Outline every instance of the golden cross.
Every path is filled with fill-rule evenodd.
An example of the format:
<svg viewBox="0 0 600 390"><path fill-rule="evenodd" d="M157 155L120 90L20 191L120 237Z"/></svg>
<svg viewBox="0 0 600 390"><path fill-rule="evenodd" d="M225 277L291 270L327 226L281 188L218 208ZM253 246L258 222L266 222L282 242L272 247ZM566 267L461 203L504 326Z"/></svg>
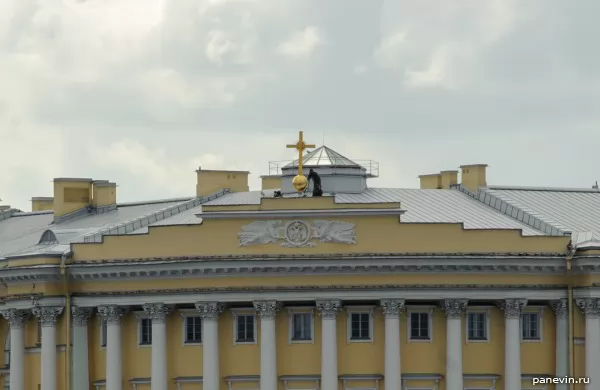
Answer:
<svg viewBox="0 0 600 390"><path fill-rule="evenodd" d="M305 149L311 148L315 148L317 146L312 144L306 144L304 141L303 136L303 132L301 129L299 132L299 139L297 143L295 144L289 144L285 147L290 148L292 148L297 150L299 154L298 165L298 175L301 176L303 175L303 153Z"/></svg>

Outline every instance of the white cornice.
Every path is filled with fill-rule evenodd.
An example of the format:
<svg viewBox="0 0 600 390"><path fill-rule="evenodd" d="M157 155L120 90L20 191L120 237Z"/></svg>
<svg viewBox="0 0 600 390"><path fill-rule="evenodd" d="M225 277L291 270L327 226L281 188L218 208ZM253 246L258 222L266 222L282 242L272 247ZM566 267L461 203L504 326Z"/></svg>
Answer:
<svg viewBox="0 0 600 390"><path fill-rule="evenodd" d="M292 218L304 218L309 217L313 218L328 217L346 217L369 216L400 216L406 211L398 208L374 209L376 208L357 209L351 208L349 209L304 210L270 210L232 211L211 211L208 209L196 216L204 220L225 219L266 219L275 218L279 219Z"/></svg>
<svg viewBox="0 0 600 390"><path fill-rule="evenodd" d="M265 275L339 275L410 274L538 274L559 275L565 272L564 259L559 256L525 256L521 255L481 256L443 256L421 255L376 254L357 256L297 256L293 257L277 256L262 256L251 258L227 258L223 257L205 258L175 258L148 260L118 260L106 262L89 262L73 263L68 266L68 273L71 279L76 281L111 280L134 280L202 277L227 277L236 276L247 277ZM41 265L0 270L0 281L8 285L28 283L43 283L60 281L61 276L57 265ZM600 272L600 265L594 265L592 259L584 259L587 265L581 266L575 261L574 270L579 273L591 273Z"/></svg>
<svg viewBox="0 0 600 390"><path fill-rule="evenodd" d="M491 285L384 285L382 286L302 286L282 288L212 289L189 291L132 291L119 294L103 294L73 297L74 306L89 307L110 304L131 306L144 304L150 300L162 302L167 305L176 304L192 304L199 301L238 302L247 302L255 300L276 300L290 302L311 301L319 299L327 299L362 300L397 299L414 300L469 299L485 300L512 299L525 297L531 300L555 300L567 297L566 288L541 286L508 285L502 287Z"/></svg>

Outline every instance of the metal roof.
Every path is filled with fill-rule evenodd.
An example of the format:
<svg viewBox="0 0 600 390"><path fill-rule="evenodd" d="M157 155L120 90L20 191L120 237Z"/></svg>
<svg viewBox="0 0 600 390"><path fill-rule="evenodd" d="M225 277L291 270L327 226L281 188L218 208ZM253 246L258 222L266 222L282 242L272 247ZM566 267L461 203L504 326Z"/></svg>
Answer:
<svg viewBox="0 0 600 390"><path fill-rule="evenodd" d="M373 203L400 202L402 209L407 211L402 217L402 222L411 223L464 223L465 229L522 229L524 235L545 235L541 231L498 212L482 203L478 202L461 192L453 190L391 189L393 188L370 188L359 194L339 194L333 195L336 203ZM256 205L261 203L262 191L253 191L241 193L233 193L206 203L205 206L250 205Z"/></svg>
<svg viewBox="0 0 600 390"><path fill-rule="evenodd" d="M547 223L559 229L572 233L573 243L582 244L589 241L600 241L600 191L594 189L533 188L521 187L504 187L494 186L481 190L501 199L505 202L520 209L531 210L540 216Z"/></svg>
<svg viewBox="0 0 600 390"><path fill-rule="evenodd" d="M309 167L310 166L337 166L360 167L360 165L326 146L322 146L303 156L303 166ZM298 166L299 159L297 159L288 164L284 167L294 167Z"/></svg>

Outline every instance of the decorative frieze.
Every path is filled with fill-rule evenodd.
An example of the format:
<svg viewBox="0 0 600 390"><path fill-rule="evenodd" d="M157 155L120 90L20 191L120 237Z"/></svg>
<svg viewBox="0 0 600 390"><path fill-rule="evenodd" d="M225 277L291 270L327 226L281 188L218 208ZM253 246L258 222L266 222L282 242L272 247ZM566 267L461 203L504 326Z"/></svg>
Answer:
<svg viewBox="0 0 600 390"><path fill-rule="evenodd" d="M219 315L223 312L224 308L223 304L216 302L197 302L195 305L196 309L198 310L201 317L205 320L213 320L217 319Z"/></svg>
<svg viewBox="0 0 600 390"><path fill-rule="evenodd" d="M577 299L576 302L577 305L582 311L587 318L600 318L600 299L596 298L587 298L585 299Z"/></svg>
<svg viewBox="0 0 600 390"><path fill-rule="evenodd" d="M254 301L253 304L258 314L262 318L274 318L276 314L280 307L279 303L276 301Z"/></svg>
<svg viewBox="0 0 600 390"><path fill-rule="evenodd" d="M38 318L42 327L53 327L56 325L57 319L63 312L63 307L43 307L37 306L32 309L32 314Z"/></svg>
<svg viewBox="0 0 600 390"><path fill-rule="evenodd" d="M556 317L561 318L566 318L568 315L568 303L566 299L562 299L558 300L550 301L550 305Z"/></svg>
<svg viewBox="0 0 600 390"><path fill-rule="evenodd" d="M381 303L381 308L383 313L386 318L399 318L401 314L405 309L405 300L401 299L383 299L379 302Z"/></svg>
<svg viewBox="0 0 600 390"><path fill-rule="evenodd" d="M23 329L26 321L30 318L31 314L28 310L9 309L7 310L3 310L1 313L5 320L7 320L9 324L11 329Z"/></svg>
<svg viewBox="0 0 600 390"><path fill-rule="evenodd" d="M441 302L441 307L447 317L453 319L460 318L466 309L468 304L468 299L446 299Z"/></svg>
<svg viewBox="0 0 600 390"><path fill-rule="evenodd" d="M105 322L106 320L107 325L119 325L123 316L127 313L128 309L127 307L112 305L108 306L98 306L98 314Z"/></svg>
<svg viewBox="0 0 600 390"><path fill-rule="evenodd" d="M319 314L322 318L331 319L335 319L337 315L341 309L341 300L321 300L316 302L316 307Z"/></svg>
<svg viewBox="0 0 600 390"><path fill-rule="evenodd" d="M167 316L172 312L172 307L168 306L163 303L151 303L142 305L143 310L147 313L149 318L152 319L153 323L164 323Z"/></svg>
<svg viewBox="0 0 600 390"><path fill-rule="evenodd" d="M256 221L242 227L241 231L238 235L240 246L244 246L271 244L280 241L282 246L291 248L308 247L314 247L317 241L329 243L356 244L357 240L354 224L342 221L318 220L311 221L295 220L291 221L275 220L269 220L265 221Z"/></svg>
<svg viewBox="0 0 600 390"><path fill-rule="evenodd" d="M527 299L507 299L497 302L498 307L504 312L505 318L519 318L523 310L527 304Z"/></svg>
<svg viewBox="0 0 600 390"><path fill-rule="evenodd" d="M83 307L71 307L73 326L85 327L88 323L88 321L93 311L93 308Z"/></svg>

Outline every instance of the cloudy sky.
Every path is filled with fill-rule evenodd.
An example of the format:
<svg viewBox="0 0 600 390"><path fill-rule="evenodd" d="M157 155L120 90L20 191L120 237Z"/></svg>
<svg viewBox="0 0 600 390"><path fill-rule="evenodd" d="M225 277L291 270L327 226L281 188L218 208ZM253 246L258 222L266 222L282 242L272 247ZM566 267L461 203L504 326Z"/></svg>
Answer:
<svg viewBox="0 0 600 390"><path fill-rule="evenodd" d="M308 141L325 144L351 158L379 160L381 175L371 186L418 187L417 175L475 163L489 163L489 184L590 187L600 176L600 56L597 39L600 35L599 0L416 0L55 0L0 0L0 197L3 203L29 211L31 196L51 196L53 177L87 177L117 181L120 202L191 195L195 192L195 170L199 165L208 169L243 169L252 171L252 187L259 188L259 175L268 173L268 161L293 159L293 152L283 146L294 141L301 127Z"/></svg>

